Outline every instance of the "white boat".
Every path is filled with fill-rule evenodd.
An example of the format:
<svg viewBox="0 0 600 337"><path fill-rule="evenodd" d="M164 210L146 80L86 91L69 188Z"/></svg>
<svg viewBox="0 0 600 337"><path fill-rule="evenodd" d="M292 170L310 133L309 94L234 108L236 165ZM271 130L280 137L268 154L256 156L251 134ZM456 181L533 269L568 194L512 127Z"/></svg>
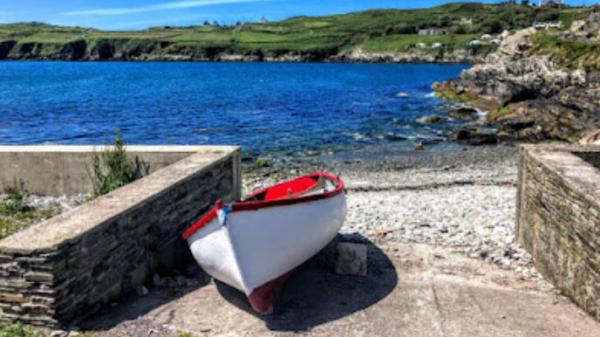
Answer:
<svg viewBox="0 0 600 337"><path fill-rule="evenodd" d="M319 172L273 186L254 193L243 201L225 205L220 202L187 231L184 235L196 260L209 275L245 293L253 309L257 312L263 314L272 312L279 290L293 271L322 249L334 238L345 221L346 213L346 199L343 181L338 177L327 173Z"/></svg>

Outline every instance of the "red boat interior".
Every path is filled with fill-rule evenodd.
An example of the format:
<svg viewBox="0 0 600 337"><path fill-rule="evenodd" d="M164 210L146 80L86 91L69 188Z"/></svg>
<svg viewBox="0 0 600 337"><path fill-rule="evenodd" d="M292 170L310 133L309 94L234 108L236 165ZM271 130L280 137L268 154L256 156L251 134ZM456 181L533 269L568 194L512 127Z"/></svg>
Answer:
<svg viewBox="0 0 600 337"><path fill-rule="evenodd" d="M297 203L315 201L330 198L343 192L344 188L344 182L336 176L322 172L309 175L282 183L256 192L252 194L242 202L234 202L228 206L231 212L244 211L254 211L265 208L290 205ZM216 206L202 217L200 220L186 231L183 236L185 240L191 236L217 216L219 210L223 209L225 206L222 201L218 201Z"/></svg>
<svg viewBox="0 0 600 337"><path fill-rule="evenodd" d="M251 195L246 201L269 201L290 198L296 197L304 194L323 184L320 181L319 177L314 177L304 177L276 185Z"/></svg>

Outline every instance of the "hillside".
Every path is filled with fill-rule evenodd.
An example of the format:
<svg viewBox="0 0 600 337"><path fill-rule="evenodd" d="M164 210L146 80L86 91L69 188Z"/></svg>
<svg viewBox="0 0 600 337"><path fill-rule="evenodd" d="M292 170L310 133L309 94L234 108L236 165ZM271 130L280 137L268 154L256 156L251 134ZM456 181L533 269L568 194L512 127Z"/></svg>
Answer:
<svg viewBox="0 0 600 337"><path fill-rule="evenodd" d="M460 51L458 58L467 58L487 53L495 46L468 48L468 42L485 33L494 34L530 26L535 20L550 20L560 17L568 23L588 9L576 8L563 9L526 7L515 5L488 5L469 3L453 3L428 9L414 10L378 10L322 17L298 17L271 23L248 23L231 26L206 25L185 27L157 27L139 31L106 31L74 27L62 27L36 23L0 24L0 59L122 60L284 60L295 61L350 60L358 51L367 61L374 54L373 62L392 55L416 54L418 58L443 61ZM435 28L443 29L446 34L437 36L419 36L418 29Z"/></svg>

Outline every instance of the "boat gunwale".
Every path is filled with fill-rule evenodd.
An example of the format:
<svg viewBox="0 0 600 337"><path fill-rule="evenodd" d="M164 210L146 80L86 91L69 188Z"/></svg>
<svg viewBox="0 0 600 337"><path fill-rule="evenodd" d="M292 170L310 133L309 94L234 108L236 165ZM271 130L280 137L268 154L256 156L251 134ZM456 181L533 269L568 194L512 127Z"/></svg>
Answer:
<svg viewBox="0 0 600 337"><path fill-rule="evenodd" d="M288 206L297 204L322 200L332 198L342 193L345 189L345 185L342 179L338 176L325 172L317 172L287 181L257 191L244 198L248 201L233 202L230 206L230 212L254 211L267 208ZM320 178L320 177L328 179L334 182L337 186L334 190L326 192L298 197L282 199L272 200L251 201L247 200L257 196L275 187L297 180L304 178ZM203 217L183 233L183 238L187 240L205 226L211 221L218 216L218 210L225 208L223 203L220 199L213 208L202 216Z"/></svg>

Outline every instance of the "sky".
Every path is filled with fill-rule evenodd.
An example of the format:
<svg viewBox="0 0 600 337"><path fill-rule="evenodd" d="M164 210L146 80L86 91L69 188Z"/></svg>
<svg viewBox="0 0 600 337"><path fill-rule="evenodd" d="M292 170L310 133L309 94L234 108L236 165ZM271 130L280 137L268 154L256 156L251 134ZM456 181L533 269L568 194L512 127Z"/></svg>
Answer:
<svg viewBox="0 0 600 337"><path fill-rule="evenodd" d="M272 21L302 15L328 15L372 9L391 8L420 8L429 7L449 2L448 0L132 0L126 1L104 0L0 0L0 23L36 21L60 25L91 27L114 30L142 29L154 26L199 24L206 20L229 24L239 21L246 22L257 21L264 17ZM574 5L589 4L597 2L593 0L568 0L567 3ZM470 1L473 2L491 3L499 1Z"/></svg>

